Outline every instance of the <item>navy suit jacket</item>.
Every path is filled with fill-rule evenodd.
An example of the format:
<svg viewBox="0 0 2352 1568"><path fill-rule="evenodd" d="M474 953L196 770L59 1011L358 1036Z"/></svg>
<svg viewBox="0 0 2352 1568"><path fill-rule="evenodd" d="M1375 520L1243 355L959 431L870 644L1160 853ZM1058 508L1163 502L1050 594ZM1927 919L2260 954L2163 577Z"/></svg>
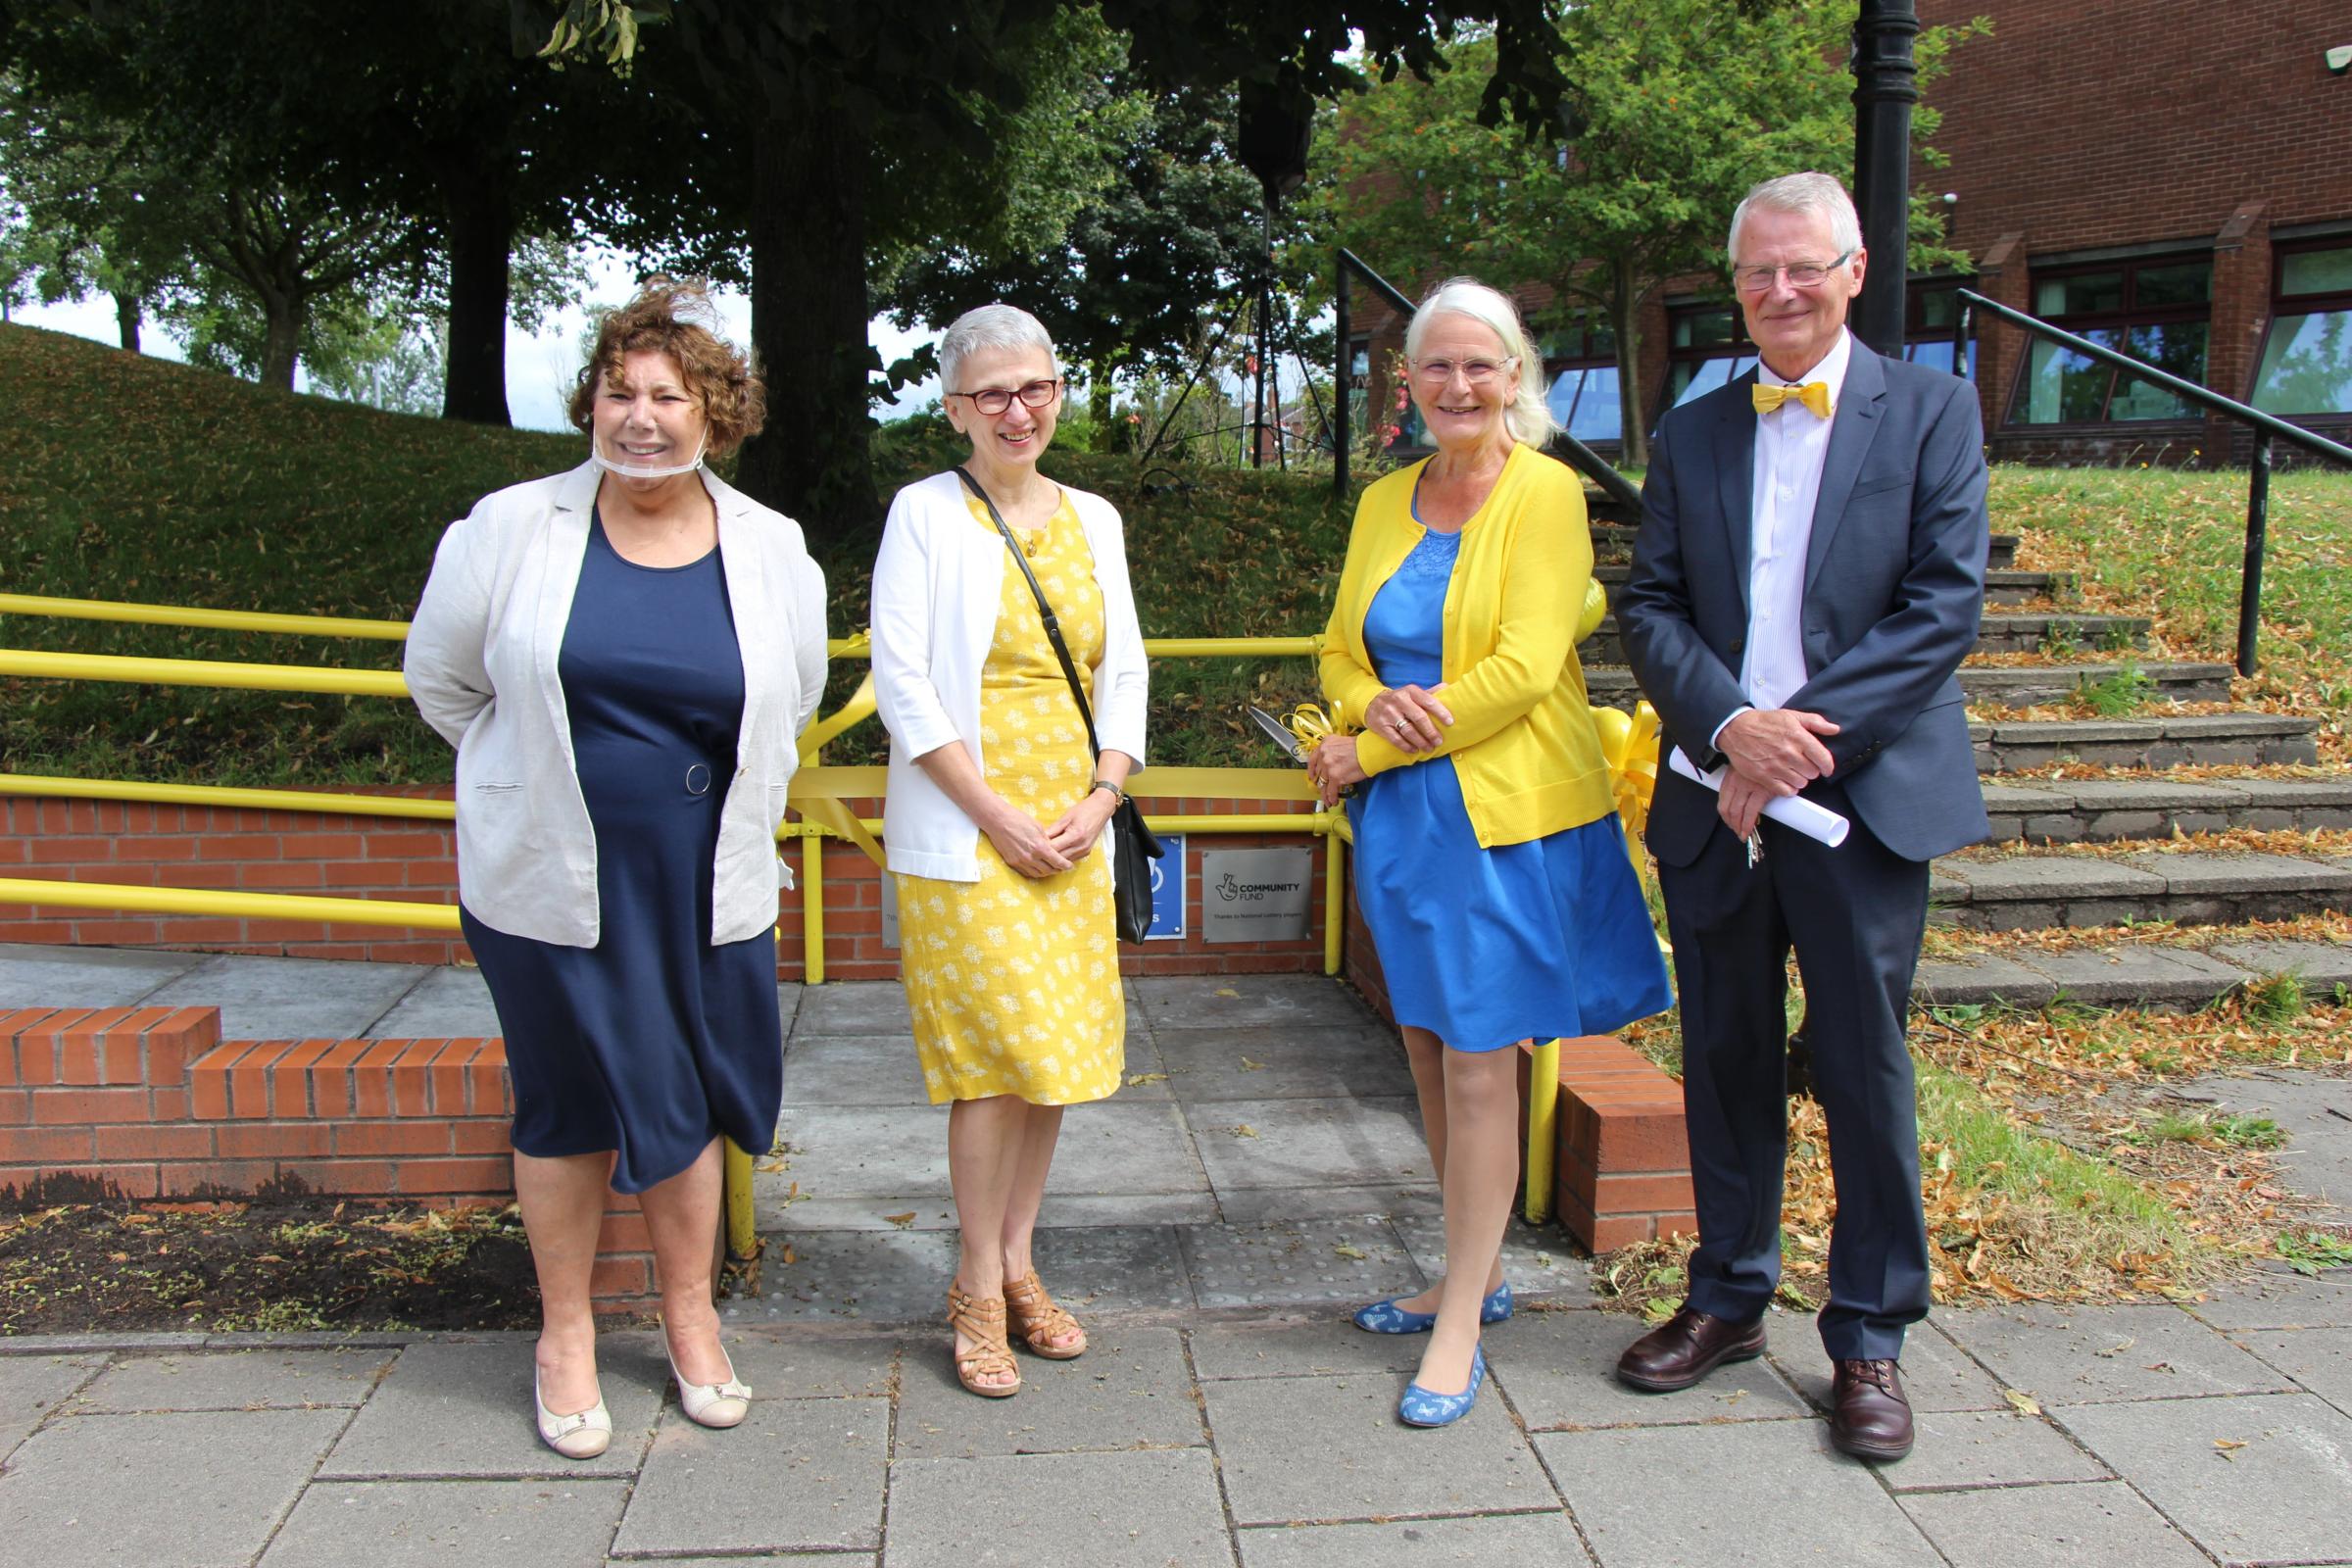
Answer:
<svg viewBox="0 0 2352 1568"><path fill-rule="evenodd" d="M1785 706L1821 713L1841 727L1826 741L1846 806L1879 840L1902 858L1921 861L1980 840L1989 832L1955 671L1978 638L1989 539L1980 413L1972 382L1880 356L1856 341L1833 419L1805 568L1801 641L1808 679ZM1750 402L1754 370L1664 416L1652 446L1632 573L1615 612L1630 664L1665 723L1665 741L1703 764L1716 760L1709 738L1745 700L1739 678L1747 635L1754 449L1759 421ZM1646 839L1662 863L1690 865L1720 822L1713 794L1661 765Z"/></svg>

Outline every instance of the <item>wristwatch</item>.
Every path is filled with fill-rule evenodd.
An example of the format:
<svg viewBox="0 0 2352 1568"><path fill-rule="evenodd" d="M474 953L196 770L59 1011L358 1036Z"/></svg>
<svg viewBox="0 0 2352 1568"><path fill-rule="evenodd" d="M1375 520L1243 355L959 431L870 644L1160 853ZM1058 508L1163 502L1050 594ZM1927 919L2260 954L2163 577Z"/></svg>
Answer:
<svg viewBox="0 0 2352 1568"><path fill-rule="evenodd" d="M1114 805L1123 802L1127 799L1126 793L1120 785L1108 779L1096 778L1090 787L1090 794L1096 790L1107 790L1114 796Z"/></svg>

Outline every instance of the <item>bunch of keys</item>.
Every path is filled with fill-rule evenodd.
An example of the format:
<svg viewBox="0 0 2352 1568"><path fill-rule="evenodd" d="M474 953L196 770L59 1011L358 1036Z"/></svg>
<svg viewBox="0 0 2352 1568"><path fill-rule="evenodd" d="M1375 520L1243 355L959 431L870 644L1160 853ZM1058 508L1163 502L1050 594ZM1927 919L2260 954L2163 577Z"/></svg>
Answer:
<svg viewBox="0 0 2352 1568"><path fill-rule="evenodd" d="M1751 869L1757 865L1764 857L1764 851L1759 827L1743 839L1746 864Z"/></svg>

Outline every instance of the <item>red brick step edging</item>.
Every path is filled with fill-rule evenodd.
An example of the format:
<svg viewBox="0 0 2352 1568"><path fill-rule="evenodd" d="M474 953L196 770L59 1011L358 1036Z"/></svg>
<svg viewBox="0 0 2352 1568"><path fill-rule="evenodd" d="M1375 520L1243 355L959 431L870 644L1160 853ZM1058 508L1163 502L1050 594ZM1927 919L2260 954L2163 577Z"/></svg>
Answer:
<svg viewBox="0 0 2352 1568"><path fill-rule="evenodd" d="M1561 1224L1595 1254L1640 1242L1696 1231L1681 1085L1646 1057L1614 1038L1585 1037L1559 1042L1559 1097L1555 1122L1555 1209ZM1533 1053L1527 1049L1522 1055L1523 1081Z"/></svg>

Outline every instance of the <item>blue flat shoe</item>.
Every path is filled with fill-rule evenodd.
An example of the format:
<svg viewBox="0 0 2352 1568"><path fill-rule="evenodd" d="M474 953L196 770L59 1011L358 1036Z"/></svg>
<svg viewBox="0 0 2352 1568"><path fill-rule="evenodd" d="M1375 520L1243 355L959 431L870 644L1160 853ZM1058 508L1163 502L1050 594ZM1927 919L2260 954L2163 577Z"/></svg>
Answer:
<svg viewBox="0 0 2352 1568"><path fill-rule="evenodd" d="M1437 1320L1437 1314L1415 1312L1397 1307L1395 1298L1359 1308L1351 1317L1355 1325L1368 1332L1398 1335L1430 1332ZM1513 1315L1514 1300L1510 1285L1506 1281L1481 1301L1481 1325L1489 1325L1504 1321Z"/></svg>
<svg viewBox="0 0 2352 1568"><path fill-rule="evenodd" d="M1451 1395L1434 1393L1410 1383L1399 1400L1397 1412L1400 1421L1411 1426L1431 1429L1451 1424L1469 1413L1485 1378L1486 1365L1481 1347L1476 1349L1468 1383L1463 1392Z"/></svg>

